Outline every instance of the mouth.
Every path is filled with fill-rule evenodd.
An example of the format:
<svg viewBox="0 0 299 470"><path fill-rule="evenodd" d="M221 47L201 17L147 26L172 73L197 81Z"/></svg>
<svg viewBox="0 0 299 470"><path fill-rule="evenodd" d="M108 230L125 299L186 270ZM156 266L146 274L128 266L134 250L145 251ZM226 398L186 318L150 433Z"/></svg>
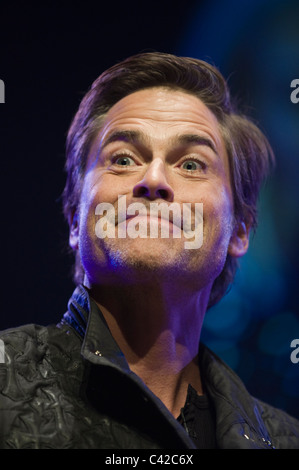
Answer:
<svg viewBox="0 0 299 470"><path fill-rule="evenodd" d="M117 209L112 215L114 219L114 225L121 225L130 226L139 224L143 226L164 227L168 227L170 231L183 231L184 233L194 231L198 223L202 223L202 215L196 206L194 207L189 203L173 203L169 204L166 202L158 203L135 201L127 205L126 202L126 196L119 196ZM199 202L198 206L203 206ZM129 223L134 220L131 224Z"/></svg>
<svg viewBox="0 0 299 470"><path fill-rule="evenodd" d="M129 233L131 228L135 227L139 233L145 235L140 235L141 237L150 238L154 238L158 239L162 238L171 239L175 237L181 236L181 230L176 226L169 220L161 216L145 215L141 214L131 218L127 219L127 228ZM133 227L129 224L132 220Z"/></svg>
<svg viewBox="0 0 299 470"><path fill-rule="evenodd" d="M148 214L139 214L126 217L126 225L128 225L130 221L134 220L134 225L139 224L139 228L143 226L144 227L150 227L150 229L158 231L161 230L161 233L168 234L166 233L172 234L176 231L181 231L182 229L181 224L175 223L172 214L169 214L169 217L163 217L163 215L155 215L147 213Z"/></svg>
<svg viewBox="0 0 299 470"><path fill-rule="evenodd" d="M176 225L173 220L171 213L169 218L158 215L146 214L138 214L136 215L131 215L126 218L127 221L134 219L143 220L147 222L149 222L153 221L154 223L158 222L159 223L171 223L171 225Z"/></svg>

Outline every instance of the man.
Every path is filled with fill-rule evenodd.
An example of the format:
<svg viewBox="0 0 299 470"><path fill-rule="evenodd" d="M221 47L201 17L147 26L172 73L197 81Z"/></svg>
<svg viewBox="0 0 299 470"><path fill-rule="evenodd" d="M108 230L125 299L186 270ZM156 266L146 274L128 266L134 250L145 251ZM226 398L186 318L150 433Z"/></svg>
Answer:
<svg viewBox="0 0 299 470"><path fill-rule="evenodd" d="M1 368L1 404L0 439L2 448L165 448L172 449L217 448L299 448L299 424L294 418L251 397L238 377L218 358L199 341L205 311L221 299L233 279L238 258L246 254L250 230L256 226L256 206L259 189L273 159L269 144L257 127L234 110L225 81L216 69L202 61L157 53L135 55L104 72L94 83L82 102L70 128L67 141L67 181L63 196L64 211L70 226L70 245L76 256L75 280L78 285L68 305L68 310L59 325L46 327L30 325L3 332L1 338L5 347L5 362Z"/></svg>

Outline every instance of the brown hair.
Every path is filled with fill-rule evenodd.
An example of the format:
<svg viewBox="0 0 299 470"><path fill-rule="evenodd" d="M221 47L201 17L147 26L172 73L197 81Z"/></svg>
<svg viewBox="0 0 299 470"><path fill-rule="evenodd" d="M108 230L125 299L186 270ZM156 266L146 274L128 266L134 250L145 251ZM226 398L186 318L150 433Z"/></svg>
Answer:
<svg viewBox="0 0 299 470"><path fill-rule="evenodd" d="M161 86L182 90L199 98L216 116L225 145L230 163L231 181L234 198L234 215L236 221L243 221L255 228L257 224L257 200L261 185L267 175L274 158L271 148L266 138L254 123L236 110L232 102L226 81L216 68L205 62L194 58L178 57L170 54L154 52L135 55L113 66L98 77L84 97L69 129L66 148L66 165L67 179L63 194L63 211L68 221L79 204L87 157L94 138L100 129L106 114L114 104L129 94L142 89ZM223 296L232 282L238 265L236 259L228 255L222 272L214 282L210 297L209 307L218 302ZM83 282L83 269L77 252L74 276L75 283Z"/></svg>

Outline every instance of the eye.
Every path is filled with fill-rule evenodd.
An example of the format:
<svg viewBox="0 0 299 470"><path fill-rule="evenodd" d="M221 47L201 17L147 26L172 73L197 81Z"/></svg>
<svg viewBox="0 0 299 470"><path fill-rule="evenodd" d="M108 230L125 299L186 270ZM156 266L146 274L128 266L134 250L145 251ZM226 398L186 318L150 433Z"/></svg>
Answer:
<svg viewBox="0 0 299 470"><path fill-rule="evenodd" d="M204 169L204 166L201 162L190 159L189 160L185 160L182 165L182 168L187 171L191 172Z"/></svg>
<svg viewBox="0 0 299 470"><path fill-rule="evenodd" d="M115 157L114 163L120 166L130 166L135 165L135 164L134 160L130 157L126 156L120 156L116 158Z"/></svg>

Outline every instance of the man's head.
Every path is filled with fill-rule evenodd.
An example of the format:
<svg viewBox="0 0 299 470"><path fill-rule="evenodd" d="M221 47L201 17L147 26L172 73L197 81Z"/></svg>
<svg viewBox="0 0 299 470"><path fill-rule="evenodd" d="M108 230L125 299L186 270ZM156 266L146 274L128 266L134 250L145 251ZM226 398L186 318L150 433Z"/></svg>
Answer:
<svg viewBox="0 0 299 470"><path fill-rule="evenodd" d="M211 135L210 144L222 156L221 167L215 170L220 181L213 180L213 185L201 189L202 175L197 183L193 172L191 181L178 173L178 159L173 166L176 181L168 172L158 197L167 201L176 200L176 194L180 203L201 201L211 210L210 219L215 208L210 196L206 199L203 194L217 194L217 189L225 191L226 209L231 209L230 229L235 236L234 245L227 239L223 244L228 248L223 265L214 282L209 302L210 306L219 301L233 279L237 264L237 258L247 250L249 228L255 228L257 221L256 205L261 184L267 174L272 155L268 142L258 128L246 118L235 111L224 79L214 67L200 60L176 57L168 54L148 53L134 56L104 72L94 83L84 98L70 128L67 141L67 160L66 167L68 175L63 197L65 215L72 228L79 216L82 191L94 168L99 150L108 134L117 129L116 122L128 128L133 118L133 128L137 129L139 124L134 121L134 116L147 126L145 133L151 142L144 149L148 152L152 149L162 154L152 161L151 171L158 166L160 176L169 163L169 145L163 147L163 134L168 142L175 142L176 131L175 125L172 132L172 118L179 124L178 133L191 134L200 133L204 137ZM149 198L149 194L139 193L145 190L144 176L140 168L140 181L133 178L131 190L132 201L140 197ZM129 194L128 186L122 187L124 178L118 174L111 183L119 186L113 189L120 194ZM81 259L77 250L76 259L76 282L83 282ZM213 157L206 155L206 167ZM155 129L149 125L151 118L156 125ZM218 231L208 224L210 233ZM154 114L149 117L144 106ZM204 152L214 152L205 145ZM158 123L162 116L161 129ZM188 122L194 125L187 129ZM138 145L145 144L139 140ZM179 146L174 147L178 153ZM90 183L95 187L96 181ZM187 199L183 200L184 193Z"/></svg>

